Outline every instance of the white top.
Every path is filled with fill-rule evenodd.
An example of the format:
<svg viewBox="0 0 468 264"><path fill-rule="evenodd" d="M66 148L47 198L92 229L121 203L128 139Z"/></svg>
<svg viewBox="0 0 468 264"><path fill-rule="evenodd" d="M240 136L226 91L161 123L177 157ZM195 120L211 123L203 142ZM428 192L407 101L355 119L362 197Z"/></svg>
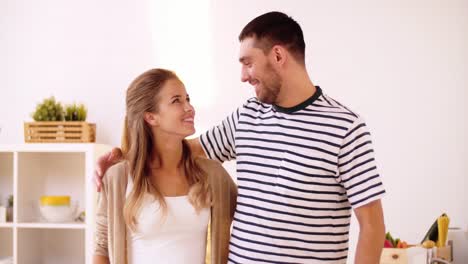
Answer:
<svg viewBox="0 0 468 264"><path fill-rule="evenodd" d="M128 229L127 243L129 264L161 264L166 263L170 264L205 263L206 239L206 235L210 214L210 208L203 209L198 215L188 200L188 196L168 197L164 197L167 204L167 214L163 217L157 201L150 194L146 194L144 199L142 208L137 218L137 231L133 232ZM126 191L126 196L128 196L133 186L133 181L129 179Z"/></svg>

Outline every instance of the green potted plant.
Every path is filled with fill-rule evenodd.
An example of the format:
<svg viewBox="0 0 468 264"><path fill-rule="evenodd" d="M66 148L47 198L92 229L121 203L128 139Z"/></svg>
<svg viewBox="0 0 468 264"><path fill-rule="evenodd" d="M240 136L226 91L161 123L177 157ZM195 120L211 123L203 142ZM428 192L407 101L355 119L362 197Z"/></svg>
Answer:
<svg viewBox="0 0 468 264"><path fill-rule="evenodd" d="M67 105L65 108L65 120L68 121L86 121L87 113L87 109L84 104L78 104L80 105L74 104L70 104L72 105Z"/></svg>
<svg viewBox="0 0 468 264"><path fill-rule="evenodd" d="M36 121L63 121L64 119L64 112L63 107L61 103L56 101L54 97L52 95L52 97L44 99L42 103L38 104L35 111L32 115L32 118Z"/></svg>
<svg viewBox="0 0 468 264"><path fill-rule="evenodd" d="M12 222L13 220L13 201L14 203L13 198L14 200L13 195L10 195L8 198L7 211L6 216L7 214L6 218L7 222Z"/></svg>
<svg viewBox="0 0 468 264"><path fill-rule="evenodd" d="M36 110L31 115L35 122L25 122L24 126L25 136L25 141L29 143L82 143L95 142L96 136L96 124L86 123L87 113L87 107L83 104L76 104L76 103L64 106L52 96L43 100L43 101L36 106Z"/></svg>

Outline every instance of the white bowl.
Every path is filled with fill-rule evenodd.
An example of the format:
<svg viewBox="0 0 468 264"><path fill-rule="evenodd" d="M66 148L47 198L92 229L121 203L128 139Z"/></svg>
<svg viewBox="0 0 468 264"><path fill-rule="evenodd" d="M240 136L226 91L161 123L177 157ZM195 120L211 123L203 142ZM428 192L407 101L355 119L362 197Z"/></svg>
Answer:
<svg viewBox="0 0 468 264"><path fill-rule="evenodd" d="M47 221L56 223L61 222L71 222L75 220L77 212L78 206L78 202L74 202L69 205L62 205L58 206L54 205L39 205L39 209L42 217Z"/></svg>

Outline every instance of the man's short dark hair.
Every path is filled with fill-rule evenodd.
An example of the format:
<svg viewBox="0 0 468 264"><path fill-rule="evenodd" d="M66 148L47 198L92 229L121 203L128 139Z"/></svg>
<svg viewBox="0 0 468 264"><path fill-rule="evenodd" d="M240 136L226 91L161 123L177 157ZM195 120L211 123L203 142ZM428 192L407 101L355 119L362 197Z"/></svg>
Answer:
<svg viewBox="0 0 468 264"><path fill-rule="evenodd" d="M274 45L284 45L290 53L292 53L296 60L301 64L305 64L305 44L302 29L298 23L286 14L279 12L270 12L259 16L252 20L244 27L239 36L239 42L249 37L253 37L259 42L258 45L265 53L268 53Z"/></svg>

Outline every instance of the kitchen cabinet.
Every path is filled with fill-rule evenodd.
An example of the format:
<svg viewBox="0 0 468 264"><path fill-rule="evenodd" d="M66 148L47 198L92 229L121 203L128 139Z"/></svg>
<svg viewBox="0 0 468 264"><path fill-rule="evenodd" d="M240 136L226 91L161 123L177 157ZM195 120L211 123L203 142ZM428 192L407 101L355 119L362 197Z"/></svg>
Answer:
<svg viewBox="0 0 468 264"><path fill-rule="evenodd" d="M0 145L0 198L4 201L9 195L13 195L14 201L12 222L0 223L0 259L11 256L15 264L45 263L49 264L68 263L92 263L95 211L97 194L92 179L95 168L95 163L98 157L112 148L109 146L98 144L79 143L75 144L39 144ZM39 216L39 198L45 195L53 195L70 196L72 201L78 203L78 212L84 212L84 219L63 223L49 223Z"/></svg>

